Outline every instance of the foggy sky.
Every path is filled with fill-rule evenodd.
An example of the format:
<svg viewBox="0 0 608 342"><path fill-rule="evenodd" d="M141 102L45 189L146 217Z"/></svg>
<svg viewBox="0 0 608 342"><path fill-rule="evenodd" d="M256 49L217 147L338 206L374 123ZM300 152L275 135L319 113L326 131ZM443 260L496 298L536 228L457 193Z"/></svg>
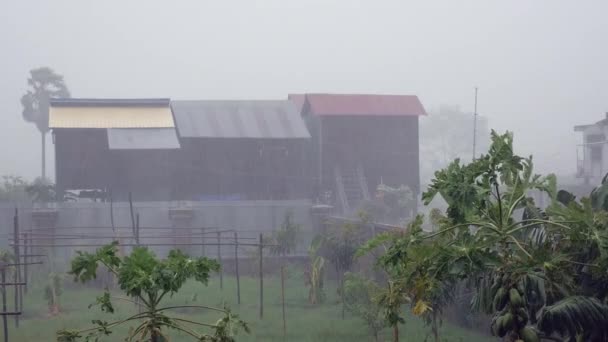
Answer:
<svg viewBox="0 0 608 342"><path fill-rule="evenodd" d="M49 66L64 75L73 97L170 97L174 99L283 99L289 93L316 92L417 94L429 112L443 104L458 105L465 111L473 111L473 87L479 86L479 112L488 118L491 128L514 131L518 153L535 155L537 171L571 175L576 170L574 125L591 123L603 118L608 108L608 1L516 0L512 1L464 0L338 1L324 0L164 1L139 0L71 1L31 1L1 0L0 10L0 174L16 173L31 179L39 174L39 137L35 126L22 120L19 99L25 90L28 71L34 67ZM53 156L49 152L49 172L54 175Z"/></svg>

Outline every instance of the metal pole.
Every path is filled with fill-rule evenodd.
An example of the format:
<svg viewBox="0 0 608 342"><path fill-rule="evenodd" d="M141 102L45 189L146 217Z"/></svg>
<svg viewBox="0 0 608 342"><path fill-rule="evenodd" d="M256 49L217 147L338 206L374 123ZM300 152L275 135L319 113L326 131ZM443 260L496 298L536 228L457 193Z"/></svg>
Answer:
<svg viewBox="0 0 608 342"><path fill-rule="evenodd" d="M263 317L263 235L264 234L260 233L259 238L259 271L260 293L259 300L260 304L259 311L259 316L261 320Z"/></svg>
<svg viewBox="0 0 608 342"><path fill-rule="evenodd" d="M473 138L473 155L472 160L474 161L476 158L476 144L477 124L477 116L478 118L477 109L477 101L478 91L478 87L475 87L475 93L474 112L474 119Z"/></svg>
<svg viewBox="0 0 608 342"><path fill-rule="evenodd" d="M1 288L2 296L2 305L3 313L7 312L6 286L2 284ZM3 314L2 316L3 326L4 338L4 342L8 342L8 332L7 315ZM5 265L0 265L0 270L2 283L4 284L6 281L6 272Z"/></svg>
<svg viewBox="0 0 608 342"><path fill-rule="evenodd" d="M239 265L238 250L239 246L238 241L238 235L236 231L234 233L235 244L234 255L235 269L237 288L237 304L239 304L240 306L241 300L240 286Z"/></svg>
<svg viewBox="0 0 608 342"><path fill-rule="evenodd" d="M217 233L217 258L219 263L222 264L221 253L221 245L220 241L221 239L220 234L222 233L218 232ZM220 289L223 289L223 271L221 267L220 268L219 272L220 280Z"/></svg>

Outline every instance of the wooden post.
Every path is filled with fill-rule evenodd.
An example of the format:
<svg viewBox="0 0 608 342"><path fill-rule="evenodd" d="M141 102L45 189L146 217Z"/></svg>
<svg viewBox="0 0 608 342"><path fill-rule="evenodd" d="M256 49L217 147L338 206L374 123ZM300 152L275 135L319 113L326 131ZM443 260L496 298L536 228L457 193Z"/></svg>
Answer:
<svg viewBox="0 0 608 342"><path fill-rule="evenodd" d="M259 238L259 276L260 288L259 305L260 303L259 312L259 318L262 319L263 317L263 263L263 235L264 234L260 233Z"/></svg>
<svg viewBox="0 0 608 342"><path fill-rule="evenodd" d="M135 235L135 242L138 247L140 246L140 231L139 233L140 227L140 216L138 212L136 215L136 216Z"/></svg>
<svg viewBox="0 0 608 342"><path fill-rule="evenodd" d="M234 235L235 244L234 253L234 257L235 269L237 288L237 304L239 304L239 306L241 302L240 283L239 269L238 248L239 248L238 243L238 234L235 230Z"/></svg>
<svg viewBox="0 0 608 342"><path fill-rule="evenodd" d="M21 262L20 252L19 245L20 241L19 236L19 227L18 210L19 209L15 208L14 223L14 240L13 238L14 246L15 272L15 282L17 283L21 282L21 269L19 265ZM15 285L14 296L15 308L15 312L20 312L20 302L21 304L20 295L21 291L19 285ZM18 329L19 325L19 315L15 315L15 325Z"/></svg>
<svg viewBox="0 0 608 342"><path fill-rule="evenodd" d="M206 257L205 244L205 228L201 228L200 233L201 231L201 255L202 257Z"/></svg>
<svg viewBox="0 0 608 342"><path fill-rule="evenodd" d="M6 286L2 285L1 289L2 301L2 308L3 316L2 314L3 328L4 342L8 342L8 331L7 314L6 316L7 309ZM6 272L5 265L1 263L0 268L1 278L2 284L6 283Z"/></svg>
<svg viewBox="0 0 608 342"><path fill-rule="evenodd" d="M25 285L24 286L24 291L26 295L28 291L28 285L27 287L28 279L28 263L29 259L28 254L31 254L28 250L28 233L24 233L24 237L23 241L24 247L24 281Z"/></svg>
<svg viewBox="0 0 608 342"><path fill-rule="evenodd" d="M284 271L285 267L284 256L282 256L281 273L281 294L282 310L283 332L283 339L286 340L286 327L285 306L285 276Z"/></svg>
<svg viewBox="0 0 608 342"><path fill-rule="evenodd" d="M130 214L132 226L133 235L135 235L135 219L134 215L132 198L132 194L130 191L128 195Z"/></svg>
<svg viewBox="0 0 608 342"><path fill-rule="evenodd" d="M219 276L220 278L220 289L223 289L223 270L221 266L222 262L221 255L221 232L218 231L217 234L217 257L218 261L220 264Z"/></svg>

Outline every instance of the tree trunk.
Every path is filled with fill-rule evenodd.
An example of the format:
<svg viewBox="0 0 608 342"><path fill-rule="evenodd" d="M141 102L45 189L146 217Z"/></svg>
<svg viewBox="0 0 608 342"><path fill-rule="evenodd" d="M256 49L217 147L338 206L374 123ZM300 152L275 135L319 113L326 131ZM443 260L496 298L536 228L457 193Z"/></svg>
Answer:
<svg viewBox="0 0 608 342"><path fill-rule="evenodd" d="M398 323L396 323L393 327L393 342L399 342L399 330Z"/></svg>
<svg viewBox="0 0 608 342"><path fill-rule="evenodd" d="M42 180L46 180L46 132L41 132L41 176Z"/></svg>

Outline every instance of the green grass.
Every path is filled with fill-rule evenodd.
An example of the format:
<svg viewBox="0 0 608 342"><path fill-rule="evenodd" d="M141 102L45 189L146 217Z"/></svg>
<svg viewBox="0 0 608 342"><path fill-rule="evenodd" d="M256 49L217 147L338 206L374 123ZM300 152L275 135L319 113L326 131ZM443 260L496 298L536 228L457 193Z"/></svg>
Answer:
<svg viewBox="0 0 608 342"><path fill-rule="evenodd" d="M264 317L261 321L258 316L259 307L258 303L259 289L258 280L250 277L241 277L241 305L236 305L236 282L234 277L224 277L224 290L219 290L219 280L216 276L207 287L191 281L177 294L165 301L165 305L207 305L221 307L224 301L251 326L251 335L241 334L237 337L237 341L283 341L280 298L280 280L275 277L264 278ZM127 317L135 312L134 304L114 300L117 312L113 314L102 313L98 307L87 308L102 291L77 285L65 290L61 298L62 315L49 318L46 303L43 299L43 285L33 286L24 300L24 315L21 320L21 327L17 331L11 318L9 321L10 341L55 341L55 331L62 329L82 329L90 326L91 320L96 319L111 321ZM335 287L327 290L328 298L324 304L316 306L307 303L308 293L300 275L293 275L287 282L286 299L287 341L308 341L312 342L333 341L368 341L372 340L362 320L347 313L345 319L341 319L341 306L337 301ZM441 329L442 340L472 342L494 340L485 336L457 327L446 322ZM429 330L419 318L407 315L406 324L400 327L401 341L424 341ZM189 319L213 324L220 316L214 312L197 310L188 312L179 312L175 314ZM113 334L101 341L122 341L128 330L126 326L114 330ZM171 338L171 342L192 341L188 337L175 334ZM381 341L389 341L391 337L388 327L383 333ZM196 293L196 301L191 301ZM115 296L122 296L118 291Z"/></svg>

